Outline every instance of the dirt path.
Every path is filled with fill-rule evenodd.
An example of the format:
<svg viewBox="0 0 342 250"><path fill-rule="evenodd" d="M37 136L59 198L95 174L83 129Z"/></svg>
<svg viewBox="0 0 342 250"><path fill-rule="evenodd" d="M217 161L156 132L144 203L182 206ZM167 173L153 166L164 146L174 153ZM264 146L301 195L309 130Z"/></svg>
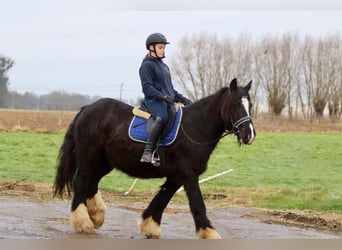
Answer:
<svg viewBox="0 0 342 250"><path fill-rule="evenodd" d="M96 234L90 235L76 234L69 225L68 219L70 214L70 201L40 201L24 198L5 196L0 197L0 238L25 239L37 239L46 238L50 239L73 238L82 238L101 239L105 238L118 239L139 239L144 238L139 234L137 226L143 207L138 205L117 204L107 203L107 211L106 220L102 228L98 229ZM212 208L208 207L208 216L212 221L217 230L224 239L342 239L342 231L335 232L326 230L321 230L284 225L274 224L276 216L258 209L236 208ZM192 218L187 207L180 207L178 206L169 208L164 215L161 226L163 239L196 239L194 227Z"/></svg>

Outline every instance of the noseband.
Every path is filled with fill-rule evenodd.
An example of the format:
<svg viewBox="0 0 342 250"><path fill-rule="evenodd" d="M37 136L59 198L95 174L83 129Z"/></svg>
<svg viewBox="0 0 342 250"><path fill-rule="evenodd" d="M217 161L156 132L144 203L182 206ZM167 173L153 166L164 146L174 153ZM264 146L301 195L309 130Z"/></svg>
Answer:
<svg viewBox="0 0 342 250"><path fill-rule="evenodd" d="M236 136L239 132L239 128L243 123L248 122L252 122L252 118L250 116L246 116L244 117L243 117L238 120L234 123L232 119L231 120L232 125L233 127L232 131Z"/></svg>

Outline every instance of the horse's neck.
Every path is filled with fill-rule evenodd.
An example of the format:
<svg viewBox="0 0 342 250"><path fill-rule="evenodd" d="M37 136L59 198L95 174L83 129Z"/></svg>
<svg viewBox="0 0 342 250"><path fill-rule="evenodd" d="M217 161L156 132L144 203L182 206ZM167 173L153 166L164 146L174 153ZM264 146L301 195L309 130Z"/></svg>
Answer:
<svg viewBox="0 0 342 250"><path fill-rule="evenodd" d="M217 139L221 136L224 131L224 127L220 115L220 108L218 104L216 108L213 108L210 99L205 99L200 103L196 103L192 106L185 110L184 117L185 122L184 123L188 130L191 130L191 134L193 135L201 141L212 141Z"/></svg>

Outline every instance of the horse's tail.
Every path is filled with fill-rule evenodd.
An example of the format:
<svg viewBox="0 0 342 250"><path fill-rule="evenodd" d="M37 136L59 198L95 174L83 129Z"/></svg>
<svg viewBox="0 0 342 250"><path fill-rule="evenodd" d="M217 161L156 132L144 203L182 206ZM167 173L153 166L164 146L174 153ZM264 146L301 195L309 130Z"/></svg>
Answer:
<svg viewBox="0 0 342 250"><path fill-rule="evenodd" d="M77 170L75 153L74 148L75 145L74 140L74 130L77 119L86 106L84 106L77 114L72 122L69 126L64 138L64 141L60 149L58 157L57 173L56 173L54 185L54 196L58 196L62 197L66 187L69 197L73 188L73 184L74 176Z"/></svg>

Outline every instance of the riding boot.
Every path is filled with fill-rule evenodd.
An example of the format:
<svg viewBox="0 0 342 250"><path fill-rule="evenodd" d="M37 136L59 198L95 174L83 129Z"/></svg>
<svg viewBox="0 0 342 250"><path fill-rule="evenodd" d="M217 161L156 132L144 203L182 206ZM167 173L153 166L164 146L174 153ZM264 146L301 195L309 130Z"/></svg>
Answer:
<svg viewBox="0 0 342 250"><path fill-rule="evenodd" d="M151 162L152 160L152 154L155 148L156 144L157 141L159 137L163 126L162 121L163 120L159 117L157 117L152 125L150 133L149 132L147 140L143 154L140 160L140 162Z"/></svg>

